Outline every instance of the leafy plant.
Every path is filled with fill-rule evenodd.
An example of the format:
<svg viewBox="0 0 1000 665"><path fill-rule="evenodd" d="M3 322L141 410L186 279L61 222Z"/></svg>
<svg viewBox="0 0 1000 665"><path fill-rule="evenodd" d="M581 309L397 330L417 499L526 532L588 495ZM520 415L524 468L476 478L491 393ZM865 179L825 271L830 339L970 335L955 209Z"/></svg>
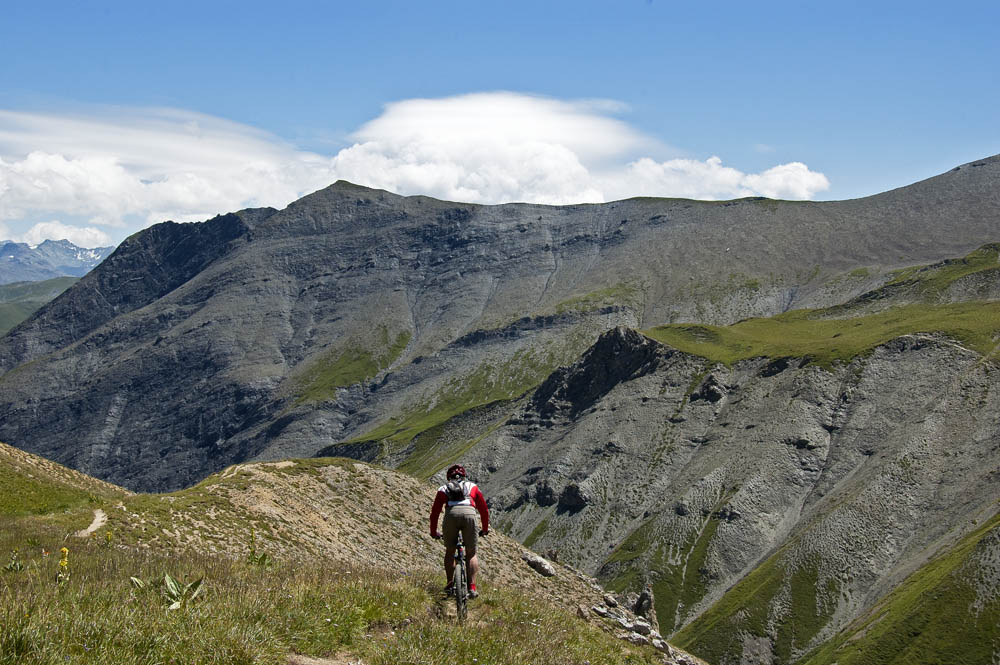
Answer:
<svg viewBox="0 0 1000 665"><path fill-rule="evenodd" d="M5 572L19 572L24 570L24 565L20 558L19 550L16 548L12 549L8 563L4 567Z"/></svg>
<svg viewBox="0 0 1000 665"><path fill-rule="evenodd" d="M251 565L262 567L269 567L273 562L273 558L271 557L265 552L257 553L256 542L255 529L251 526L249 550L247 556L247 562Z"/></svg>
<svg viewBox="0 0 1000 665"><path fill-rule="evenodd" d="M172 577L169 573L164 573L164 579L165 595L170 604L167 609L170 610L186 610L188 605L199 596L202 590L203 577L186 584L182 584Z"/></svg>
<svg viewBox="0 0 1000 665"><path fill-rule="evenodd" d="M145 591L151 588L155 585L155 580L147 581L131 575L130 580L132 587L139 591Z"/></svg>

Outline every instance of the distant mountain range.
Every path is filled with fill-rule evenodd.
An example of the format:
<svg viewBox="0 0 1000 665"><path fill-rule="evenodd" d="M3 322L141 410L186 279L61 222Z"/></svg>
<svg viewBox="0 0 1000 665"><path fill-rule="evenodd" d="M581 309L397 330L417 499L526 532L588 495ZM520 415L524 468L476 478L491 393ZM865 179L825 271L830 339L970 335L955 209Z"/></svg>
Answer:
<svg viewBox="0 0 1000 665"><path fill-rule="evenodd" d="M66 276L79 277L83 276L111 254L115 247L102 247L90 249L78 247L67 240L46 240L36 246L7 240L0 242L0 284L46 280Z"/></svg>

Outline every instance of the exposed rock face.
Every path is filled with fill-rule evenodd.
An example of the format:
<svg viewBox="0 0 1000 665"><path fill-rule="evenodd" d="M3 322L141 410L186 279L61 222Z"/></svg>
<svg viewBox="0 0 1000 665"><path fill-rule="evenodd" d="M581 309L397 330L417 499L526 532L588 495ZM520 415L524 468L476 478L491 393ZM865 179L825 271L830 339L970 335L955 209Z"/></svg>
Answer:
<svg viewBox="0 0 1000 665"><path fill-rule="evenodd" d="M598 343L587 352L586 359L580 366L586 368L585 372L570 372L569 368L562 368L553 373L532 396L532 404L540 421L547 422L558 416L573 418L591 406L616 385L633 377L647 373L655 368L655 343L631 329L619 328L599 337Z"/></svg>
<svg viewBox="0 0 1000 665"><path fill-rule="evenodd" d="M196 276L210 264L232 249L231 243L249 233L248 220L259 220L274 212L271 208L221 216L200 224L179 224L168 222L154 226L125 240L103 264L27 322L7 335L0 351L0 370L5 371L51 351L63 348L79 340L106 322L152 303ZM90 346L99 348L106 343L102 336L90 340Z"/></svg>
<svg viewBox="0 0 1000 665"><path fill-rule="evenodd" d="M1000 494L1000 384L996 365L947 339L918 334L897 339L846 365L829 370L791 361L779 372L765 359L718 367L618 329L605 334L575 365L562 369L539 389L512 421L484 439L466 459L466 466L496 504L498 525L522 539L532 534L534 548L556 547L565 561L597 574L614 588L627 590L630 578L650 576L660 625L667 635L690 624L677 643L697 654L713 653L727 663L750 658L768 659L804 653L856 618L898 583L901 570L912 570L928 559L932 544L953 543L996 509ZM752 655L737 642L724 642L751 625L734 614L725 629L699 637L699 620L729 588L756 569L748 612L762 611L777 627L798 621L796 612L811 612L810 629L799 626L793 639L781 628L754 627L768 638ZM568 511L567 506L517 501L526 481L555 488L588 487L591 500ZM593 390L570 390L568 386L590 386L617 357L623 367L643 367L642 371L625 371ZM693 399L710 385L718 399ZM526 424L544 419L549 425L537 430ZM813 609L800 607L805 592Z"/></svg>
<svg viewBox="0 0 1000 665"><path fill-rule="evenodd" d="M900 190L850 202L802 203L750 199L723 203L638 198L596 206L468 205L394 195L338 182L281 210L246 210L198 224L159 224L128 239L103 264L0 341L0 438L135 489L174 489L238 460L306 455L364 434L393 415L405 430L425 410L456 411L514 397L543 381L557 366L569 364L605 330L683 320L722 323L797 307L834 305L887 282L894 267L946 259L997 238L999 159L993 158ZM579 418L608 383L651 370L641 348L630 347L627 367L616 360L589 377L551 378L540 398L552 410L538 412L540 428L548 418ZM723 400L727 382L706 383L696 401ZM567 509L586 497L567 494ZM632 344L623 339L607 338L605 344ZM565 485L552 486L557 503ZM865 278L843 278L863 268Z"/></svg>

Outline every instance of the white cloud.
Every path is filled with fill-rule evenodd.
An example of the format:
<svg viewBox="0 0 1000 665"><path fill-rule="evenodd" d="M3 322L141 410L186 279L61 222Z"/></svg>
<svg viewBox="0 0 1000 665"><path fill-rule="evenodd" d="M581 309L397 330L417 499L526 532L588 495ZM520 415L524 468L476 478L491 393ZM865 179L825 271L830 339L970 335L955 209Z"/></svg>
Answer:
<svg viewBox="0 0 1000 665"><path fill-rule="evenodd" d="M88 248L105 247L113 244L109 235L99 229L92 227L81 227L64 224L59 221L37 223L24 234L12 239L18 242L23 242L33 246L37 245L47 239L56 240L68 240L79 247Z"/></svg>
<svg viewBox="0 0 1000 665"><path fill-rule="evenodd" d="M0 111L0 224L57 217L80 219L93 232L96 226L131 226L171 219L187 222L250 206L280 206L340 178L405 194L425 194L447 199L485 203L520 201L551 203L595 202L638 195L726 198L754 195L788 198L810 198L829 187L826 177L797 162L779 165L759 173L745 173L722 164L720 158L656 160L670 149L613 116L626 110L620 103L606 100L565 101L498 91L437 99L414 99L393 103L350 136L354 143L331 156L302 151L272 135L244 125L201 114L173 109L119 109L77 116ZM56 232L42 225L24 234Z"/></svg>
<svg viewBox="0 0 1000 665"><path fill-rule="evenodd" d="M588 168L610 162L653 143L621 121L604 114L619 107L605 101L568 102L520 94L501 92L473 94L441 99L414 99L387 105L383 113L355 133L356 144L340 152L333 160L334 172L345 179L406 194L421 193L448 199L482 203L525 201L544 203L592 202L605 200Z"/></svg>
<svg viewBox="0 0 1000 665"><path fill-rule="evenodd" d="M789 198L810 198L829 187L826 177L798 163L778 166L759 174L747 174L723 165L717 156L704 161L675 159L659 163L650 157L628 158L646 152L661 152L665 147L606 114L624 110L610 101L569 102L504 92L473 94L441 99L415 99L387 105L382 115L363 126L353 137L359 141L333 158L333 170L344 179L405 194L420 193L447 199L486 203L525 201L553 204L602 201L639 195L672 196L708 199L758 195Z"/></svg>
<svg viewBox="0 0 1000 665"><path fill-rule="evenodd" d="M792 162L773 167L758 174L749 174L744 177L743 184L753 191L770 198L801 199L811 199L817 192L826 190L830 187L828 179L821 173L810 171L806 165L800 162Z"/></svg>
<svg viewBox="0 0 1000 665"><path fill-rule="evenodd" d="M328 160L297 150L274 137L246 126L196 113L166 109L144 109L80 117L0 111L0 220L11 220L48 213L84 216L92 224L123 226L126 217L139 216L149 223L170 219L190 221L253 205L284 205L306 192L330 183Z"/></svg>
<svg viewBox="0 0 1000 665"><path fill-rule="evenodd" d="M804 164L797 162L777 166L758 174L748 174L724 165L719 157L713 156L703 162L689 159L677 159L661 162L643 158L629 164L623 174L608 175L608 189L618 196L671 196L700 199L725 199L752 196L791 199L811 199L817 192L829 189L829 182L823 174L811 171Z"/></svg>

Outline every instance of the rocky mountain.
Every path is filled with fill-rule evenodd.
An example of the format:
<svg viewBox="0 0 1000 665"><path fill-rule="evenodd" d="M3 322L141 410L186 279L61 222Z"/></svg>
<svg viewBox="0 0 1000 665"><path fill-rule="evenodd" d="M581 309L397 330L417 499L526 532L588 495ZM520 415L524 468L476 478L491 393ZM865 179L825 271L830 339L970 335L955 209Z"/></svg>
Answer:
<svg viewBox="0 0 1000 665"><path fill-rule="evenodd" d="M19 282L39 281L68 276L81 277L111 254L113 247L103 247L91 249L81 248L66 240L46 240L36 246L10 241L0 241L0 284Z"/></svg>
<svg viewBox="0 0 1000 665"><path fill-rule="evenodd" d="M477 206L389 194L340 182L279 210L244 210L198 224L161 224L127 239L105 262L0 340L0 439L132 489L176 489L236 462L332 454L380 463L429 478L455 459L466 460L490 495L503 529L624 591L652 585L662 628L712 662L792 662L820 649L852 649L861 624L875 607L889 608L879 630L906 630L913 606L893 595L943 584L945 567L974 591L973 619L993 617L996 577L990 538L998 494L995 353L999 333L1000 158L995 156L898 190L859 200L815 203L751 199L723 202L647 199L564 207L528 205Z"/></svg>
<svg viewBox="0 0 1000 665"><path fill-rule="evenodd" d="M752 358L728 366L682 352L625 328L608 331L577 363L554 373L508 420L463 456L502 515L500 528L540 550L558 549L560 558L597 573L614 590L653 585L660 626L682 646L711 662L793 662L835 635L895 589L901 579L977 531L990 542L996 540L1000 494L1000 395L997 364L948 338L927 334L904 335L878 346L849 363L823 367L802 358ZM966 618L964 636L996 625L1000 607L995 589L1000 580L993 544L969 569L969 605L949 609Z"/></svg>

